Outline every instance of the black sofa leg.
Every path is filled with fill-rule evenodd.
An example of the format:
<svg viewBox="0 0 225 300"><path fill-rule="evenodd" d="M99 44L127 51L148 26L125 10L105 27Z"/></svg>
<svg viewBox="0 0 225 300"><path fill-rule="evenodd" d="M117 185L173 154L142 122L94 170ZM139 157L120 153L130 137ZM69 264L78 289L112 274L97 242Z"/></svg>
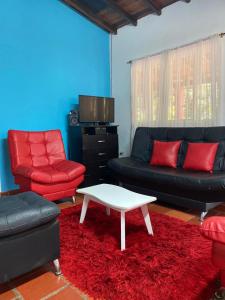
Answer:
<svg viewBox="0 0 225 300"><path fill-rule="evenodd" d="M201 224L203 222L206 215L207 215L208 211L204 211L202 212L201 213L200 218Z"/></svg>
<svg viewBox="0 0 225 300"><path fill-rule="evenodd" d="M62 274L59 262L58 258L57 260L56 258L53 262L56 272L54 273L58 276Z"/></svg>

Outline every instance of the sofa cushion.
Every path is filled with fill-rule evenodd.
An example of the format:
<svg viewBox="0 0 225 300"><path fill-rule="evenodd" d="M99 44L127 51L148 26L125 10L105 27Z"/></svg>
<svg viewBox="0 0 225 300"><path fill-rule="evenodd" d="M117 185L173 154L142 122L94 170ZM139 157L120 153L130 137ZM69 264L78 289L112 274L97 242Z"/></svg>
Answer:
<svg viewBox="0 0 225 300"><path fill-rule="evenodd" d="M71 161L67 160L61 160L54 164L46 166L40 167L32 167L21 165L16 168L15 173L16 175L20 175L40 183L51 184L66 182L68 182L80 176L85 172L85 168L83 165L76 162Z"/></svg>
<svg viewBox="0 0 225 300"><path fill-rule="evenodd" d="M200 228L203 235L208 238L215 241L220 242L225 244L225 217L215 216L211 217L210 217L205 220Z"/></svg>
<svg viewBox="0 0 225 300"><path fill-rule="evenodd" d="M166 167L150 166L148 163L136 160L132 158L117 158L109 161L109 167L117 174L134 180L134 185L137 180L142 180L154 184L159 184L163 187L163 185L173 187L173 189L177 188L181 189L201 191L225 191L225 173L221 171L212 174L207 172L200 172L185 170L180 168L176 169Z"/></svg>
<svg viewBox="0 0 225 300"><path fill-rule="evenodd" d="M154 166L166 166L174 168L176 168L177 164L178 152L182 141L166 142L154 140L153 152L150 160L150 164Z"/></svg>
<svg viewBox="0 0 225 300"><path fill-rule="evenodd" d="M149 135L148 129L146 128L147 129L143 131L138 129L136 131L132 148L131 157L135 159L147 162L152 153L152 146L153 142Z"/></svg>
<svg viewBox="0 0 225 300"><path fill-rule="evenodd" d="M32 192L27 192L16 195L10 196L2 196L0 199L0 237L12 235L29 230L33 228L49 222L57 218L60 212L56 204L53 203L46 200L40 196Z"/></svg>
<svg viewBox="0 0 225 300"><path fill-rule="evenodd" d="M183 167L184 169L188 169L195 170L212 172L213 170L214 162L216 154L218 147L219 143L188 143L188 148L185 159Z"/></svg>

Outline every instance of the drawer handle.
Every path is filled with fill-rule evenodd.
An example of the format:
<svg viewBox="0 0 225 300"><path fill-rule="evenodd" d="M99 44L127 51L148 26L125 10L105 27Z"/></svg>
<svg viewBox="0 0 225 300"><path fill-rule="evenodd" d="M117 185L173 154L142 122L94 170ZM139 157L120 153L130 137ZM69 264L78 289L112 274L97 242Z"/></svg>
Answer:
<svg viewBox="0 0 225 300"><path fill-rule="evenodd" d="M106 168L108 166L104 165L100 165L97 167L102 168Z"/></svg>
<svg viewBox="0 0 225 300"><path fill-rule="evenodd" d="M97 156L103 156L107 154L103 152L101 152L97 154L99 155Z"/></svg>
<svg viewBox="0 0 225 300"><path fill-rule="evenodd" d="M104 178L100 178L97 180L101 181L104 181Z"/></svg>
<svg viewBox="0 0 225 300"><path fill-rule="evenodd" d="M99 140L96 142L101 143L105 143L105 140Z"/></svg>

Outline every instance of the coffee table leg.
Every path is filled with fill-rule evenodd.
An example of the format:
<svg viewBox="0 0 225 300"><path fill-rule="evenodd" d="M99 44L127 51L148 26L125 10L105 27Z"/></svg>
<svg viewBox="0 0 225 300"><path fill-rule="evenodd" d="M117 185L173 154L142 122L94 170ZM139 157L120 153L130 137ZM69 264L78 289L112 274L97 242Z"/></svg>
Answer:
<svg viewBox="0 0 225 300"><path fill-rule="evenodd" d="M82 207L80 219L80 223L83 223L84 219L85 219L86 213L88 206L89 202L89 198L86 196L84 196L83 204Z"/></svg>
<svg viewBox="0 0 225 300"><path fill-rule="evenodd" d="M125 250L125 212L123 211L121 211L121 251Z"/></svg>
<svg viewBox="0 0 225 300"><path fill-rule="evenodd" d="M109 217L110 215L110 207L106 207L106 213Z"/></svg>
<svg viewBox="0 0 225 300"><path fill-rule="evenodd" d="M141 208L142 213L144 218L148 233L152 235L153 235L153 231L150 218L147 205L143 205Z"/></svg>

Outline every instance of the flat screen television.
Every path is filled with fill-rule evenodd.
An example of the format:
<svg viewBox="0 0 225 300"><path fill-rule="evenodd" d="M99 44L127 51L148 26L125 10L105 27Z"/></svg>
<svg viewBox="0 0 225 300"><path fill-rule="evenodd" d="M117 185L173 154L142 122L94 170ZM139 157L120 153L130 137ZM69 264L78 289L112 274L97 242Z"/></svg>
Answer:
<svg viewBox="0 0 225 300"><path fill-rule="evenodd" d="M79 121L82 122L92 122L105 123L114 122L114 98L104 97L89 96L83 95L79 95Z"/></svg>

